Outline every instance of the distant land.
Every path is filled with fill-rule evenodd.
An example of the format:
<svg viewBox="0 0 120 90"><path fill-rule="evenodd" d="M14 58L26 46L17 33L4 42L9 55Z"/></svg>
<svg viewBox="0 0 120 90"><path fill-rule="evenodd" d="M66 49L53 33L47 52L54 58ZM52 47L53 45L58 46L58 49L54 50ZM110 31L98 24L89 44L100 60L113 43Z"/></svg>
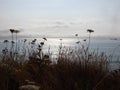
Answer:
<svg viewBox="0 0 120 90"><path fill-rule="evenodd" d="M19 39L32 38L44 38L42 37L51 38L76 38L76 36L74 35L62 36L58 35L60 36L54 35L19 35L18 33L18 37ZM105 39L116 40L120 40L120 36L93 36L93 34L91 38L96 39ZM0 40L6 40L6 39L10 40L11 39L11 35L6 35L8 36L0 36ZM88 38L87 34L86 36L77 36L82 39Z"/></svg>

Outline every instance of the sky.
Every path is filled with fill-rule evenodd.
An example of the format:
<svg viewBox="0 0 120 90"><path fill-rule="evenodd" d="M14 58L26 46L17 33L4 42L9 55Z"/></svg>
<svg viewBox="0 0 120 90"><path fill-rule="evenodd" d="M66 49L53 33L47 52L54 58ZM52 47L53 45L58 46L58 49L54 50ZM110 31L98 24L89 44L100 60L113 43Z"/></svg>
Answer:
<svg viewBox="0 0 120 90"><path fill-rule="evenodd" d="M120 36L120 26L119 28L120 22L120 9L119 11L120 5L120 0L0 0L0 36L2 37L9 36L10 34L9 29L13 29L20 30L20 35L23 36L54 36L52 37L61 36L73 36L77 33L80 36L86 36L87 34L87 29L91 29L95 31L92 35L99 36Z"/></svg>

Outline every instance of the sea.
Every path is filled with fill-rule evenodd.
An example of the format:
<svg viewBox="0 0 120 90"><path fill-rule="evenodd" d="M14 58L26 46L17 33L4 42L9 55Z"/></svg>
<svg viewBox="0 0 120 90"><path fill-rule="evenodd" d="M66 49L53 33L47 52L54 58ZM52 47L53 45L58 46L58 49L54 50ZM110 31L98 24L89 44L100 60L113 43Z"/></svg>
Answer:
<svg viewBox="0 0 120 90"><path fill-rule="evenodd" d="M37 47L39 43L44 42L43 51L45 53L49 52L48 51L52 53L53 57L57 57L58 51L59 53L58 49L62 44L62 47L73 48L75 47L88 46L89 41L88 37L87 39L85 38L81 38L63 37L61 38L52 37L48 38L46 38L47 40L42 39L44 38L29 38L25 39L28 41L25 42L27 46L31 46L29 44L34 40L36 39L36 45ZM110 58L111 60L111 66L113 69L120 68L120 39L112 38L91 38L90 41L89 47L90 51L98 51L100 53L104 52L108 57L112 57ZM5 44L3 39L0 39L0 54L2 54L2 50L6 47L11 48L11 44L10 42L6 43ZM20 49L18 49L19 51L24 44L25 46L24 42L24 38L18 38L17 43L17 47ZM7 40L10 41L11 41L11 39ZM15 40L14 40L15 42L17 41Z"/></svg>

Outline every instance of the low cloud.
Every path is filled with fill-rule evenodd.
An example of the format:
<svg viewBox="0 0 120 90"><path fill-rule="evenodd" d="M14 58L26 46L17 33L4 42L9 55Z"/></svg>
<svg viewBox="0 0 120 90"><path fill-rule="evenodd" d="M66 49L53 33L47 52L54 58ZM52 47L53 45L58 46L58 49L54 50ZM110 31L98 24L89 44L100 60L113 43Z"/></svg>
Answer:
<svg viewBox="0 0 120 90"><path fill-rule="evenodd" d="M56 26L51 26L50 28L62 29L63 27L63 29L68 28L70 27L67 25L54 25ZM49 27L48 27L48 28L49 28Z"/></svg>
<svg viewBox="0 0 120 90"><path fill-rule="evenodd" d="M62 35L71 35L76 33L80 33L80 35L86 35L86 30L89 28L93 29L94 31L95 29L95 35L103 35L103 30L104 32L104 34L107 35L111 33L114 34L119 32L119 28L118 26L120 22L119 21L119 17L115 17L117 18L112 20L116 20L114 22L112 21L113 23L110 22L110 19L108 22L107 20L103 18L101 19L102 18L97 19L97 18L84 19L68 20L43 20L37 19L33 21L28 21L16 23L14 22L15 23L6 22L7 24L1 24L0 27L0 36L8 36L12 34L9 31L10 28L21 30L20 34L18 34L22 36L28 35L30 36L31 35L33 36L38 34L41 35L54 35L56 33L59 35L57 36ZM113 29L116 29L116 32L113 33ZM1 29L4 27L3 26L7 28L5 31L5 29ZM5 25L9 25L9 26L5 26ZM112 29L111 31L111 27L113 27ZM113 26L114 24L115 26L115 27ZM10 25L9 24L10 23Z"/></svg>
<svg viewBox="0 0 120 90"><path fill-rule="evenodd" d="M36 26L36 28L46 28L49 29L49 28L52 28L55 29L56 28L56 29L61 29L61 28L64 29L64 28L71 28L71 27L78 26L82 25L82 22L79 21L51 20L51 21L40 21L40 22L39 21L33 24L33 26ZM34 24L36 24L36 25L34 25ZM35 27L34 28L35 28Z"/></svg>

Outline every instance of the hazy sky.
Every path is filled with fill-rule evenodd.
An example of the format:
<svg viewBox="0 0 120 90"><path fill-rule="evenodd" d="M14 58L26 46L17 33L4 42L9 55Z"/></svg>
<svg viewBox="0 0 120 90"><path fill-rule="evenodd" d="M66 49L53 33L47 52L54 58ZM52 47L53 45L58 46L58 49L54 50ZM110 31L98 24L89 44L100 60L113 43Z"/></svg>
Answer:
<svg viewBox="0 0 120 90"><path fill-rule="evenodd" d="M87 34L86 30L88 29L92 29L96 32L93 34L99 36L103 35L120 36L120 0L0 0L0 36L4 36L9 35L11 34L8 32L10 28L21 30L21 35L36 36L43 35L48 36L46 35L53 36L71 36L77 33L81 36L83 36Z"/></svg>

